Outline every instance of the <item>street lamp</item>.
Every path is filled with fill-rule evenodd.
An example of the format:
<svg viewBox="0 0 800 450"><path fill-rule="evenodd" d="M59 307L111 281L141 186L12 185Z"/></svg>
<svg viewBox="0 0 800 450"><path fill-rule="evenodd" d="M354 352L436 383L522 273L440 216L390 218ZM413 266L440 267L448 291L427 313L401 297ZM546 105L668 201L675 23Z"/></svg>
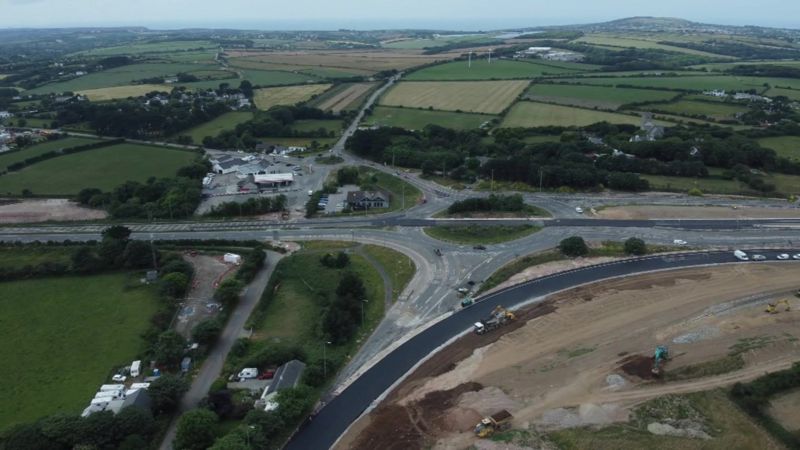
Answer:
<svg viewBox="0 0 800 450"><path fill-rule="evenodd" d="M364 324L364 304L369 302L365 299L362 299L360 303L361 307L361 324L362 328Z"/></svg>
<svg viewBox="0 0 800 450"><path fill-rule="evenodd" d="M327 362L326 353L327 345L329 345L332 343L329 341L325 341L323 344L323 362L324 378L327 378Z"/></svg>

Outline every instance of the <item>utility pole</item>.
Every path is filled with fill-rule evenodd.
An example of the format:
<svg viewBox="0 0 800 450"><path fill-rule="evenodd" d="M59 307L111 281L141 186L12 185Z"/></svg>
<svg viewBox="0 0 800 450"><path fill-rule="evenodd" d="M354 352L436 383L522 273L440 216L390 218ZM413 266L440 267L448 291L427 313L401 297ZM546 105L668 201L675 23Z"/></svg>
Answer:
<svg viewBox="0 0 800 450"><path fill-rule="evenodd" d="M542 192L543 182L543 168L540 167L539 169L540 181L539 186L539 190L540 194Z"/></svg>
<svg viewBox="0 0 800 450"><path fill-rule="evenodd" d="M155 252L153 233L150 233L150 241L153 264L153 266L154 270L158 271L157 261L156 250Z"/></svg>
<svg viewBox="0 0 800 450"><path fill-rule="evenodd" d="M494 189L494 169L492 169L491 172L491 190L493 193Z"/></svg>

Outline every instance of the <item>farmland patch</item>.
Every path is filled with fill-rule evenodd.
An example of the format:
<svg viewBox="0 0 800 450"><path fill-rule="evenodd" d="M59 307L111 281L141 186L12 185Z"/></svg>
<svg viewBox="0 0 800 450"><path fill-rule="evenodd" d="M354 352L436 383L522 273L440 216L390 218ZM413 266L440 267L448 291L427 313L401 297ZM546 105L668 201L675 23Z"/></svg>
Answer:
<svg viewBox="0 0 800 450"><path fill-rule="evenodd" d="M389 91L379 102L384 106L398 106L416 108L428 108L442 110L496 114L501 112L509 106L524 90L528 85L527 81L467 81L463 82L401 82Z"/></svg>

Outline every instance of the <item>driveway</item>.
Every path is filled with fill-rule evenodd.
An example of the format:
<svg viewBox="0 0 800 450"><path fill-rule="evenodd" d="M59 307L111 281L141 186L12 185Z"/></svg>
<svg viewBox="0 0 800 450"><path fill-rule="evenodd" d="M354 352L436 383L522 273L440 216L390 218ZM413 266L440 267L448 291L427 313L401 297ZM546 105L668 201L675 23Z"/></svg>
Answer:
<svg viewBox="0 0 800 450"><path fill-rule="evenodd" d="M254 280L246 288L236 308L231 315L222 334L202 365L189 390L184 396L179 407L179 413L170 425L159 450L171 450L173 441L176 433L177 420L180 414L196 407L207 394L214 381L220 376L226 358L234 343L240 336L247 320L258 303L278 262L284 256L278 253L267 251L266 267L259 272Z"/></svg>

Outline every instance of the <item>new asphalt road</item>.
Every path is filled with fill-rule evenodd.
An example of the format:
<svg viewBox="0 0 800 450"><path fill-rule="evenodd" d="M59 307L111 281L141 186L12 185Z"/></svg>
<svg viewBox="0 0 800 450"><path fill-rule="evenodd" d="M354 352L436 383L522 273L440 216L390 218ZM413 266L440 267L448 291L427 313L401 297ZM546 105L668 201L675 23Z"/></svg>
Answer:
<svg viewBox="0 0 800 450"><path fill-rule="evenodd" d="M470 307L459 311L425 330L397 348L368 370L340 394L323 407L316 416L297 432L285 448L290 450L326 449L331 447L350 425L388 389L405 375L419 362L429 356L448 341L471 328L473 323L486 317L496 305L508 307L579 285L613 277L626 276L652 271L713 264L737 263L731 252L709 252L640 258L576 269L544 277L491 294ZM775 260L777 253L772 251L761 251L771 260ZM800 264L800 262L789 260L786 264ZM737 262L741 264L759 264L754 262Z"/></svg>

